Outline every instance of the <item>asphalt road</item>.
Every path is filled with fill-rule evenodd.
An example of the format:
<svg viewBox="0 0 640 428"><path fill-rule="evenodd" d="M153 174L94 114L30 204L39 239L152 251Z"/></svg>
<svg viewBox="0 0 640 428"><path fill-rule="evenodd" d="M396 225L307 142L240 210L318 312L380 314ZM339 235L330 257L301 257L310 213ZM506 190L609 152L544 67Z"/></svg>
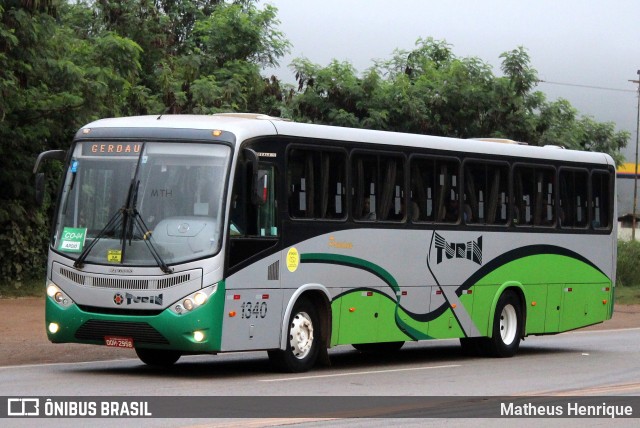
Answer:
<svg viewBox="0 0 640 428"><path fill-rule="evenodd" d="M332 365L302 374L282 374L271 371L265 352L184 357L171 369L163 370L146 367L136 359L116 360L96 362L14 366L0 368L0 396L237 396L317 396L321 397L352 396L629 396L640 395L640 327L621 330L579 331L554 336L526 338L517 357L509 359L474 358L461 355L457 340L407 344L399 353L386 357L362 354L349 347L338 347L330 351ZM117 426L178 426L193 425L234 426L239 420L225 419L210 421L191 419L164 421L149 419L142 421L131 420ZM358 426L363 420L337 419L321 423L330 426ZM254 418L247 426L278 426L277 420ZM113 426L113 420L91 421L94 426ZM316 424L321 422L290 420L286 423ZM52 424L48 420L47 425L55 426L63 421L59 419ZM581 420L577 426L593 426ZM456 426L456 420L447 421L448 426ZM380 419L374 426L387 426ZM403 425L412 425L411 420L403 420ZM592 420L598 424L612 421ZM623 424L632 421L616 421Z"/></svg>

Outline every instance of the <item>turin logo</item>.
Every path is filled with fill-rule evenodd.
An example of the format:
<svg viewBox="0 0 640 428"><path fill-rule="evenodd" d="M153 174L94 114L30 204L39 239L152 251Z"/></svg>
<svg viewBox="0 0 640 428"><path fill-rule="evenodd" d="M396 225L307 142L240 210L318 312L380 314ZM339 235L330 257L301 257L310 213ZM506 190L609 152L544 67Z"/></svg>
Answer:
<svg viewBox="0 0 640 428"><path fill-rule="evenodd" d="M435 246L437 253L437 264L440 264L443 260L443 255L448 259L466 259L474 262L480 266L482 263L482 236L479 236L476 241L471 241L464 243L448 243L443 237L437 233L435 233Z"/></svg>

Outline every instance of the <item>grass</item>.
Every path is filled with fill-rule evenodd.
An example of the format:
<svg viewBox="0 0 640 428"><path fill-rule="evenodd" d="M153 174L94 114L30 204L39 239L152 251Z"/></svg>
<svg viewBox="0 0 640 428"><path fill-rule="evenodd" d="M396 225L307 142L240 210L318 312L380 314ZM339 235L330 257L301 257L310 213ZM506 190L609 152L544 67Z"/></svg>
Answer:
<svg viewBox="0 0 640 428"><path fill-rule="evenodd" d="M45 291L44 275L42 278L38 278L26 279L20 282L7 282L0 285L0 298L9 298L26 297L43 296Z"/></svg>
<svg viewBox="0 0 640 428"><path fill-rule="evenodd" d="M615 289L615 304L640 304L640 287L636 286L632 287L626 286L617 286Z"/></svg>

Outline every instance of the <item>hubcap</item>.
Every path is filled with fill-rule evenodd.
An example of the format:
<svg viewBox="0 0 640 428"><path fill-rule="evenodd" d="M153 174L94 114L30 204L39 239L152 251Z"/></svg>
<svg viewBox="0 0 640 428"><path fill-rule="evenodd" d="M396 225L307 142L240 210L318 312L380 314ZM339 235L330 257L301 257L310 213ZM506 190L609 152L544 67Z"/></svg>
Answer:
<svg viewBox="0 0 640 428"><path fill-rule="evenodd" d="M308 314L304 312L300 312L294 316L290 328L290 343L292 352L295 357L299 359L303 359L308 355L311 350L314 338L314 330L312 322Z"/></svg>
<svg viewBox="0 0 640 428"><path fill-rule="evenodd" d="M500 332L502 340L505 345L510 345L515 339L517 335L517 317L515 309L511 304L505 306L502 310L500 317Z"/></svg>

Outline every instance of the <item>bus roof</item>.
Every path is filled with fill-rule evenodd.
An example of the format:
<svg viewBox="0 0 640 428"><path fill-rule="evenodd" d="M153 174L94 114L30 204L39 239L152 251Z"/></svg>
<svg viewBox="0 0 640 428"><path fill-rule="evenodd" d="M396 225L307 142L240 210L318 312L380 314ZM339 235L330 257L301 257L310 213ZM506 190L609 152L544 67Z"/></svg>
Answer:
<svg viewBox="0 0 640 428"><path fill-rule="evenodd" d="M608 154L564 149L557 146L542 147L516 144L502 144L486 139L463 139L414 134L299 123L289 121L264 115L243 113L227 113L210 115L174 115L142 116L102 119L85 125L81 130L87 128L161 128L184 129L217 129L233 133L239 141L260 136L275 135L310 138L324 140L344 141L443 150L464 153L472 153L589 163L616 166L613 160Z"/></svg>

